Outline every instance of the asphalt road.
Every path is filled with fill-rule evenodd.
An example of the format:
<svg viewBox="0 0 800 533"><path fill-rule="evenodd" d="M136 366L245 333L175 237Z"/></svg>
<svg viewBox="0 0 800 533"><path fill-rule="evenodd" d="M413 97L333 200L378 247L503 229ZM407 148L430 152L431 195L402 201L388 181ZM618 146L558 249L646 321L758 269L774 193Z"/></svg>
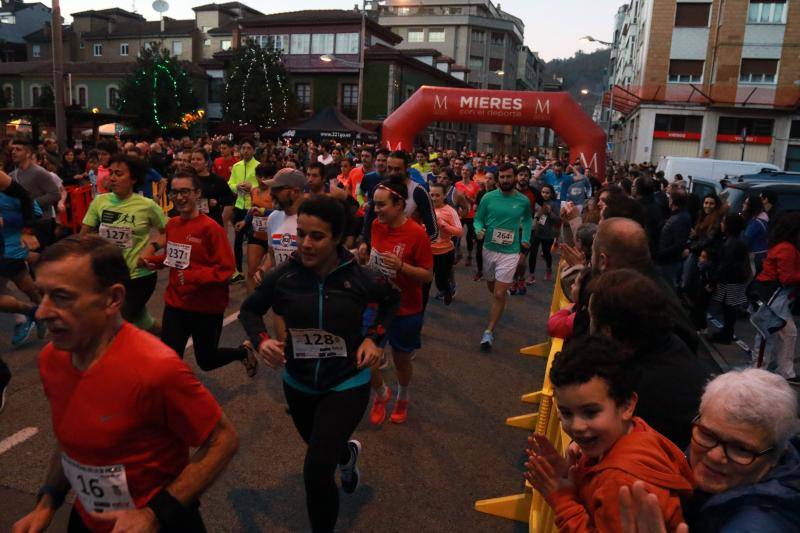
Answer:
<svg viewBox="0 0 800 533"><path fill-rule="evenodd" d="M429 305L423 335L423 348L416 357L408 423L374 428L365 417L354 436L364 444L360 464L362 484L352 496L342 495L338 531L419 532L527 531L527 526L476 512L473 508L474 500L518 493L523 488L522 467L526 432L503 425L505 418L532 410L518 399L541 386L545 361L518 355L519 348L545 339L545 323L553 282L539 282L525 297L512 297L497 333L496 346L492 354L481 353L477 346L487 318L488 294L484 284L471 281L472 269L457 268L458 296L450 308L435 300ZM202 499L202 512L209 531L286 532L309 531L301 472L305 449L285 410L279 374L262 366L257 377L249 380L238 363L206 374L197 368L190 350L186 359L220 403L240 434L241 444L238 455ZM35 357L46 342L34 339L21 349L9 349L12 319L0 314L0 348L14 375L10 384L6 409L0 416L0 531L9 531L11 524L33 506L36 489L41 486L54 440L49 418L49 408L41 388ZM221 346L236 346L244 337L236 320L224 329ZM244 296L244 285L234 286L228 315L236 311ZM160 316L165 273L149 307ZM68 509L65 505L50 531L64 531ZM388 383L395 384L392 370L388 370ZM15 446L8 439L22 440Z"/></svg>

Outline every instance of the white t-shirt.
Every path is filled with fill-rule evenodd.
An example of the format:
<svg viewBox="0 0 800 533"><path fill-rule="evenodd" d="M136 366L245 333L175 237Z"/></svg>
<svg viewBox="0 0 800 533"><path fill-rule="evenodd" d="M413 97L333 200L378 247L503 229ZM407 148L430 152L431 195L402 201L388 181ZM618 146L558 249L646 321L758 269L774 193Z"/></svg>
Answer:
<svg viewBox="0 0 800 533"><path fill-rule="evenodd" d="M284 211L279 211L275 210L270 214L267 222L267 226L269 238L269 247L273 252L275 260L275 267L286 261L297 248L297 214L287 216Z"/></svg>
<svg viewBox="0 0 800 533"><path fill-rule="evenodd" d="M317 158L318 162L323 164L324 165L328 165L333 163L333 158L331 154L324 156L321 153Z"/></svg>

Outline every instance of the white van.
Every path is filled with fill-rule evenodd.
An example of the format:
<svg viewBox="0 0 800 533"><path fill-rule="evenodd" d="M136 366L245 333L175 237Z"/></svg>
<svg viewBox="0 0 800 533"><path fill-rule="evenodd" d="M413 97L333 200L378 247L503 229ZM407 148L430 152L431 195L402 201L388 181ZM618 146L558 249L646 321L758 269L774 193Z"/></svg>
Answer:
<svg viewBox="0 0 800 533"><path fill-rule="evenodd" d="M772 164L766 163L687 157L665 156L658 162L657 171L663 171L668 182L672 183L676 174L681 174L686 181L690 177L700 177L720 180L726 177L733 177L746 174L756 174L765 169L770 170L780 170L780 168Z"/></svg>

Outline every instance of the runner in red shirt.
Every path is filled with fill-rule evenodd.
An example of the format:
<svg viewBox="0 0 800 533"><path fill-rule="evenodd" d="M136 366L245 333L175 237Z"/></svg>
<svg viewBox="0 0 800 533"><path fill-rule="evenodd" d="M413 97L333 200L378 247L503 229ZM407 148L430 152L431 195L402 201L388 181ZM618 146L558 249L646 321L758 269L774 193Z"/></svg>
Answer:
<svg viewBox="0 0 800 533"><path fill-rule="evenodd" d="M231 142L226 139L221 141L219 145L221 156L215 159L212 166L212 172L228 180L230 179L231 171L232 166L240 160L233 153L233 148Z"/></svg>
<svg viewBox="0 0 800 533"><path fill-rule="evenodd" d="M461 180L455 183L456 188L468 201L470 205L470 209L461 219L462 226L466 231L466 236L467 256L465 264L467 267L471 266L472 258L472 252L476 242L476 238L473 224L477 205L477 196L481 189L481 185L472 179L472 173L468 167L461 167Z"/></svg>
<svg viewBox="0 0 800 533"><path fill-rule="evenodd" d="M227 464L239 445L235 431L215 400L176 354L153 336L122 321L121 314L129 273L120 249L97 235L74 235L49 247L38 260L36 281L44 297L35 317L48 324L52 339L39 356L40 375L51 409L53 428L57 442L44 486L40 489L35 509L14 525L13 532L45 531L71 487L77 497L70 519L68 531L92 531L205 532L198 508L198 499ZM190 459L190 447L199 448Z"/></svg>
<svg viewBox="0 0 800 533"><path fill-rule="evenodd" d="M206 372L236 361L242 362L249 377L256 376L257 360L253 350L248 350L249 342L238 348L218 348L223 326L223 315L229 300L229 280L235 270L235 260L224 229L211 218L199 212L199 203L202 192L200 178L192 172L178 170L170 183L170 196L179 215L170 219L166 227L166 246L162 255L140 258L140 265L153 270L169 266L169 282L164 296L165 306L162 323L161 340L182 358L189 338L193 339L194 350L198 366Z"/></svg>
<svg viewBox="0 0 800 533"><path fill-rule="evenodd" d="M402 296L399 310L388 328L386 337L391 348L398 379L398 395L390 420L394 423L403 423L407 420L408 400L408 389L413 372L412 363L413 352L421 347L421 330L423 322L423 284L430 283L433 277L433 259L429 237L424 227L408 218L404 212L408 188L404 181L386 180L374 189L373 201L376 217L371 229L371 248L369 264L394 281L401 290ZM377 426L384 421L390 392L382 377L380 369L372 367L372 385L376 395L370 415L371 422Z"/></svg>

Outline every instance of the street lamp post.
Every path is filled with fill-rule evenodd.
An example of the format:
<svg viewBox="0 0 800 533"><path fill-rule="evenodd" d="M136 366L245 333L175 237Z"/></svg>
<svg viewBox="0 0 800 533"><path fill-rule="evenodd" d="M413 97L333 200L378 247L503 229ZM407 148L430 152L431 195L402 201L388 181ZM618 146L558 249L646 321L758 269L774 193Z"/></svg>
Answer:
<svg viewBox="0 0 800 533"><path fill-rule="evenodd" d="M53 0L52 5L51 31L52 41L53 76L54 110L56 138L60 150L65 149L67 138L66 117L64 103L63 55L62 33L60 4L60 0Z"/></svg>

